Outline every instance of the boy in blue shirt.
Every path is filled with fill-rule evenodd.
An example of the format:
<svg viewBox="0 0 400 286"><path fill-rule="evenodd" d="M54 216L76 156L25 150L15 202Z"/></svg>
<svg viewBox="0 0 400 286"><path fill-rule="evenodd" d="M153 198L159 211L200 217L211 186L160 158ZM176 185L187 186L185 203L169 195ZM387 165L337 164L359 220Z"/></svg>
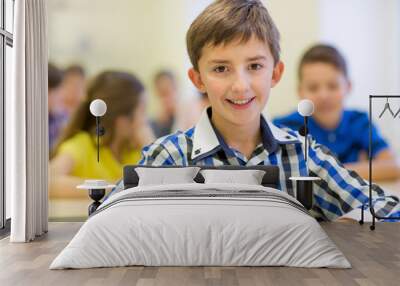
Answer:
<svg viewBox="0 0 400 286"><path fill-rule="evenodd" d="M306 51L301 60L298 69L298 78L299 82L298 91L300 99L309 99L313 101L315 106L315 111L309 122L309 132L318 143L327 146L347 168L355 171L364 178L368 179L368 171L369 129L369 121L368 114L359 111L344 109L344 101L351 88L350 81L348 77L347 65L344 58L336 48L328 45L319 44L312 47ZM398 178L400 173L393 153L374 125L372 131L372 153L374 168L374 180L388 180ZM303 124L304 118L296 112L277 118L273 121L275 125L288 127L295 130L299 130Z"/></svg>
<svg viewBox="0 0 400 286"><path fill-rule="evenodd" d="M293 195L293 184L289 177L307 175L303 147L304 139L295 131L279 129L261 115L271 90L279 81L285 68L280 59L279 33L268 12L259 0L220 0L212 3L193 22L187 34L187 49L193 66L188 73L190 79L201 93L207 94L211 107L205 110L196 126L184 132L178 132L160 138L142 150L142 159L140 164L157 166L174 165L184 166L193 165L277 165L280 170L279 189ZM312 142L309 151L310 158L309 165L311 175L318 176L322 179L314 187L314 205L311 212L318 219L333 220L360 206L368 201L368 184L355 173L344 168L325 146ZM394 200L387 198L375 204L375 208L385 215L393 215L400 212L400 208ZM374 185L374 195L384 196L383 190Z"/></svg>

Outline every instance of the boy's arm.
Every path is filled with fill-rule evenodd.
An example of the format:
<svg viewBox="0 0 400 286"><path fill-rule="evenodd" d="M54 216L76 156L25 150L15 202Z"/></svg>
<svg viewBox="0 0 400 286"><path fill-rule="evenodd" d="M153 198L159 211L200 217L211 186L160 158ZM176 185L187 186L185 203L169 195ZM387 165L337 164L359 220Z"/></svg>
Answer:
<svg viewBox="0 0 400 286"><path fill-rule="evenodd" d="M373 161L373 180L391 180L399 178L400 172L398 164L397 164L395 155L375 124L371 123L371 130L372 155ZM355 123L358 130L366 130L357 135L358 140L357 144L361 146L362 150L359 157L358 162L348 164L344 164L346 168L356 171L361 176L367 180L369 176L369 169L368 156L370 140L369 127L369 118L367 113L361 112L363 113L357 113Z"/></svg>
<svg viewBox="0 0 400 286"><path fill-rule="evenodd" d="M314 194L315 204L312 211L315 215L327 220L333 220L369 202L369 189L368 182L363 179L354 171L346 169L326 147L313 141L310 145L309 154L309 163L310 175L321 177L321 181L317 181L314 186ZM373 185L372 190L372 194L374 198L374 205L376 213L382 216L398 216L400 213L400 204L391 198L386 198L383 190L378 185ZM379 196L379 201L375 200Z"/></svg>
<svg viewBox="0 0 400 286"><path fill-rule="evenodd" d="M395 154L388 148L382 150L374 157L372 161L373 167L373 180L380 181L397 180L400 176L400 169L398 164L396 161ZM369 179L369 163L368 158L363 158L358 162L345 164L345 167L356 172L365 179Z"/></svg>

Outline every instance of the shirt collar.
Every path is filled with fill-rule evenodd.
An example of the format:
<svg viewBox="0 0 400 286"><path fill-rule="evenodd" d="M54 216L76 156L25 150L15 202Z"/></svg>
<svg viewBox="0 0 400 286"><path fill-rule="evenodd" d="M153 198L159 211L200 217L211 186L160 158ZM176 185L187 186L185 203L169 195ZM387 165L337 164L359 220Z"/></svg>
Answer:
<svg viewBox="0 0 400 286"><path fill-rule="evenodd" d="M200 159L218 151L223 149L226 155L232 155L233 151L228 146L219 132L213 125L210 119L212 110L209 106L208 108L204 110L197 124L196 124L193 136L193 147L191 157L193 159ZM298 138L277 127L268 120L261 114L261 121L260 125L262 137L262 142L265 149L270 153L276 152L280 144L291 144L299 142Z"/></svg>

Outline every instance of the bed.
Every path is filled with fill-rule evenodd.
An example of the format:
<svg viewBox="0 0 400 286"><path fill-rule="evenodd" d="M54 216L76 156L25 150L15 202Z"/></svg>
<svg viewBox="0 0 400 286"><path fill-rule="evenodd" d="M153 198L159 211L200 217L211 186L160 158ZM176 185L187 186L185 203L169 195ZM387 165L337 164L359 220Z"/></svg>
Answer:
<svg viewBox="0 0 400 286"><path fill-rule="evenodd" d="M198 173L192 183L139 185L138 166L127 166L124 170L124 181L125 189L115 194L103 203L99 208L85 223L72 240L50 265L50 269L112 267L136 265L153 266L277 266L347 268L352 266L315 220L300 203L290 196L274 188L279 177L279 170L271 166L256 166L249 168L265 171L260 185L229 183L206 183ZM232 170L242 167L225 166L217 168ZM215 169L216 167L202 167L202 169Z"/></svg>

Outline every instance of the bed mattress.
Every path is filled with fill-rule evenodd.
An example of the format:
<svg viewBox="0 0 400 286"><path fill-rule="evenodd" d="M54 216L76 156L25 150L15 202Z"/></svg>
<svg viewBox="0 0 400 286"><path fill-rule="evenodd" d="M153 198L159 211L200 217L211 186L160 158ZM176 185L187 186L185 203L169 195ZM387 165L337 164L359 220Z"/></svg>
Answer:
<svg viewBox="0 0 400 286"><path fill-rule="evenodd" d="M50 269L109 267L136 265L153 266L279 266L349 268L350 264L316 221L299 202L292 197L276 189L253 185L225 184L206 184L192 183L171 185L141 186L127 189L109 198L85 223L72 240L51 264Z"/></svg>

